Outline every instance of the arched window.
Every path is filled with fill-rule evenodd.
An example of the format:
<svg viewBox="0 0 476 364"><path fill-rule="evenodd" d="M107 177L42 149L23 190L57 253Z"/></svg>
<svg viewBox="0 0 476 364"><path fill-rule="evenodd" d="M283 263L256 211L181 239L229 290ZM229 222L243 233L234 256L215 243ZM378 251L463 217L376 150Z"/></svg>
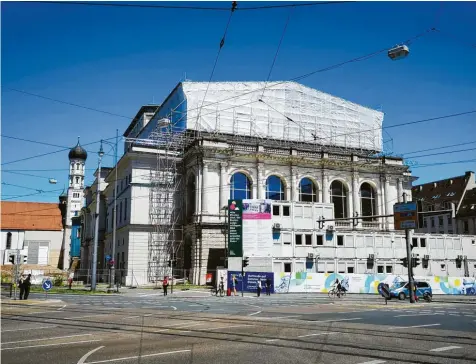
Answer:
<svg viewBox="0 0 476 364"><path fill-rule="evenodd" d="M267 178L266 183L266 198L269 199L278 201L283 200L285 200L284 185L283 181L277 176L272 175Z"/></svg>
<svg viewBox="0 0 476 364"><path fill-rule="evenodd" d="M347 190L342 182L338 181L333 181L331 185L331 201L334 205L334 212L335 218L344 218L348 217L347 200Z"/></svg>
<svg viewBox="0 0 476 364"><path fill-rule="evenodd" d="M9 232L7 233L6 248L7 249L11 249L12 239L12 234L13 233Z"/></svg>
<svg viewBox="0 0 476 364"><path fill-rule="evenodd" d="M230 183L230 199L251 199L251 180L244 173L238 172L232 175Z"/></svg>
<svg viewBox="0 0 476 364"><path fill-rule="evenodd" d="M80 165L78 162L76 165L76 170L79 170L80 169Z"/></svg>
<svg viewBox="0 0 476 364"><path fill-rule="evenodd" d="M186 191L187 197L186 214L188 219L190 219L196 211L196 190L195 175L191 174L188 178Z"/></svg>
<svg viewBox="0 0 476 364"><path fill-rule="evenodd" d="M360 188L361 210L361 216L373 216L377 215L376 209L376 205L375 192L372 186L368 183L363 183ZM374 221L376 218L363 218L363 221Z"/></svg>
<svg viewBox="0 0 476 364"><path fill-rule="evenodd" d="M299 200L303 202L317 202L317 193L316 186L312 180L308 178L304 178L300 181L299 190Z"/></svg>

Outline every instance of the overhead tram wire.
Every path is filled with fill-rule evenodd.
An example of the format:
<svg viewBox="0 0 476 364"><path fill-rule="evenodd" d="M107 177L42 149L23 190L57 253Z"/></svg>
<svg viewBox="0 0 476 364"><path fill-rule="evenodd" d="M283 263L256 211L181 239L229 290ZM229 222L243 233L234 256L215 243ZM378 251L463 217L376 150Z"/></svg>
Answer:
<svg viewBox="0 0 476 364"><path fill-rule="evenodd" d="M76 5L93 6L114 7L137 8L160 9L183 10L222 11L229 11L229 8L221 7L210 7L188 6L160 5L133 4L115 3L84 2L50 1L36 1L35 3L53 4L60 5ZM307 7L325 5L336 5L357 2L355 1L325 1L321 2L301 3L295 4L273 5L269 5L250 7L237 8L236 10L243 11L277 9L291 7Z"/></svg>
<svg viewBox="0 0 476 364"><path fill-rule="evenodd" d="M424 168L438 166L453 164L468 163L476 162L476 159L468 159L466 160L460 160L445 162L441 162L426 164L420 164L411 168Z"/></svg>
<svg viewBox="0 0 476 364"><path fill-rule="evenodd" d="M31 196L44 194L51 193L56 193L60 191L62 191L62 189L56 189L58 190L43 191L39 191L35 193L21 195L11 196L13 197L2 198L2 201L10 200L20 198L27 197ZM57 209L56 207L55 209Z"/></svg>
<svg viewBox="0 0 476 364"><path fill-rule="evenodd" d="M201 114L201 111L207 95L209 88L211 82L218 62L221 52L221 51L225 44L226 37L232 17L237 7L237 2L233 0L229 17L222 37L220 42L218 51L215 60L209 79L207 85L202 102L199 109L198 110L197 115L196 124L198 124Z"/></svg>
<svg viewBox="0 0 476 364"><path fill-rule="evenodd" d="M286 33L292 12L294 9L294 7L291 7L288 14L287 19L284 26L278 45L277 49L275 54L267 77L265 83L265 85L262 92L261 99L263 98L266 88L268 82L270 78L281 47L284 37Z"/></svg>
<svg viewBox="0 0 476 364"><path fill-rule="evenodd" d="M455 151L442 152L434 153L423 155L419 155L410 157L410 159L420 158L439 155L444 155L456 153L470 151L476 150L476 148L466 148L468 149L453 150Z"/></svg>
<svg viewBox="0 0 476 364"><path fill-rule="evenodd" d="M406 155L424 152L429 151L444 149L449 148L466 145L473 144L475 144L476 143L476 139L475 141L468 142L455 144L437 147L426 149L409 152L403 153L399 153L403 156L407 156Z"/></svg>
<svg viewBox="0 0 476 364"><path fill-rule="evenodd" d="M2 166L19 162L41 157L56 154L62 152L64 152L71 149L71 147L67 147L59 150L41 154L39 154L24 158L12 161L5 162L1 164ZM100 143L101 140L84 144L82 145L85 146ZM112 138L101 139L103 140L111 140L117 138L115 137L110 137Z"/></svg>
<svg viewBox="0 0 476 364"><path fill-rule="evenodd" d="M314 74L324 72L341 67L347 64L366 60L387 51L389 47L358 57L336 64L310 72L285 81L274 82L271 86L266 86L266 88L273 88L290 81L297 81L309 77ZM102 113L125 118L131 120L134 118L116 114L106 111L93 108L72 103L65 101L43 96L29 92L4 87L4 89L8 89L30 95L39 97L48 100L64 104ZM196 111L202 108L215 105L244 96L258 92L260 90L252 90L214 102L191 109L188 111ZM247 102L243 104L234 106L220 110L220 111L224 111L238 107L248 105L259 101L258 99L256 100ZM409 41L415 40L425 35L434 30L434 27L409 39ZM216 113L214 111L203 115L204 116Z"/></svg>

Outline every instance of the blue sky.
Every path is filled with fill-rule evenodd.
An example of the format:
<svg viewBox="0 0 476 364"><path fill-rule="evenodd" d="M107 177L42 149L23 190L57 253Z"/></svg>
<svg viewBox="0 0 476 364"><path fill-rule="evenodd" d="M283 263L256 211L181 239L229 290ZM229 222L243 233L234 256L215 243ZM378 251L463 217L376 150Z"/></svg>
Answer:
<svg viewBox="0 0 476 364"><path fill-rule="evenodd" d="M194 82L208 80L228 16L226 12L2 2L2 73L2 134L64 146L74 146L79 135L83 143L114 137L116 128L122 133L141 105L161 101L185 75ZM354 63L304 79L303 84L385 112L384 126L476 109L476 48L470 48L476 41L476 4L468 2L435 3L431 2L369 2L294 8L271 80L285 80L399 43L436 25L442 32L428 35L410 45L411 55L405 60L392 62L383 54L365 61ZM265 80L290 9L235 12L214 76L214 81ZM390 129L384 138L393 137L393 152L403 153L476 140L476 113L467 116ZM62 188L67 181L67 151L2 166L2 182L28 187L34 190L2 185L3 198ZM55 147L2 138L2 163L60 150ZM414 169L413 173L423 182L462 174L467 170L476 170L476 162ZM413 159L420 164L476 159L476 150ZM127 117L111 116L18 93L7 89L12 88L111 112ZM87 184L93 182L92 174L97 165L98 143L87 147L89 152ZM16 200L57 201L58 192L26 196ZM198 6L231 6L223 3L193 3ZM476 148L476 143L441 151ZM8 173L6 170L15 170L44 178ZM48 184L48 176L59 180L56 186ZM105 164L112 165L112 157L106 157ZM250 6L254 3L239 2L239 6ZM191 3L164 3L184 6Z"/></svg>

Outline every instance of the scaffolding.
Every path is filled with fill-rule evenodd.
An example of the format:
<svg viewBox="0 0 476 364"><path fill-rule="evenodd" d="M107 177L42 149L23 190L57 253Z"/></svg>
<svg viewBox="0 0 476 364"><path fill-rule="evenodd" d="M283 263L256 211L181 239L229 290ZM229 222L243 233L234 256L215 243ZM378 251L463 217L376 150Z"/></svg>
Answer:
<svg viewBox="0 0 476 364"><path fill-rule="evenodd" d="M159 120L155 129L147 139L126 138L126 141L138 146L144 146L152 149L156 154L155 166L150 169L149 210L149 223L153 229L149 232L148 247L148 260L147 273L148 281L156 284L166 276L173 277L173 270L177 261L181 262L183 258L178 253L182 251L183 235L183 159L186 137L186 133L174 127L169 118Z"/></svg>

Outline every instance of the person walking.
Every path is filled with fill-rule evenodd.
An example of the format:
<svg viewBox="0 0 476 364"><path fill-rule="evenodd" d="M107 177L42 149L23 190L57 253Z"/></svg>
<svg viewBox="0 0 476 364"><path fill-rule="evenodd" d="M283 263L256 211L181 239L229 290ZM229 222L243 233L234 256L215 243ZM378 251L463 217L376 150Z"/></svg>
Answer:
<svg viewBox="0 0 476 364"><path fill-rule="evenodd" d="M163 281L162 285L163 283L163 288L164 296L167 296L168 282L168 277L166 276L165 275Z"/></svg>
<svg viewBox="0 0 476 364"><path fill-rule="evenodd" d="M232 278L232 287L234 295L235 297L237 294L236 289L237 283L237 279L235 275L233 275Z"/></svg>
<svg viewBox="0 0 476 364"><path fill-rule="evenodd" d="M26 300L27 300L30 292L31 282L31 274L28 274L27 278L25 279L23 283L24 287L24 295L23 299Z"/></svg>
<svg viewBox="0 0 476 364"><path fill-rule="evenodd" d="M19 295L19 299L22 300L25 293L25 284L24 286L25 279L24 275L21 275L19 280L18 282L18 286L20 291Z"/></svg>
<svg viewBox="0 0 476 364"><path fill-rule="evenodd" d="M262 286L261 281L262 280L258 279L257 286L257 296L260 297Z"/></svg>
<svg viewBox="0 0 476 364"><path fill-rule="evenodd" d="M270 296L271 290L271 281L269 277L267 277L266 280L265 285L266 283L266 295Z"/></svg>

